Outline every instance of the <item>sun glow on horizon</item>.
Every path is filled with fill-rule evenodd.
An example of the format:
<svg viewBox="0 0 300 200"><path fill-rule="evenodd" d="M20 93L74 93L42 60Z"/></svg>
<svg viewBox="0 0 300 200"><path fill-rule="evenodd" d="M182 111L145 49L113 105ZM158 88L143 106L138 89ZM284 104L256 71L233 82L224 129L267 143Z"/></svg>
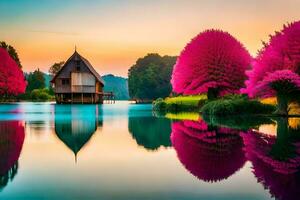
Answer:
<svg viewBox="0 0 300 200"><path fill-rule="evenodd" d="M148 53L158 53L162 55L178 55L187 43L199 33L207 29L215 28L227 31L243 43L254 57L262 45L261 41L267 41L269 35L282 28L283 24L300 19L300 14L298 10L300 2L295 0L260 1L256 0L249 2L230 0L224 4L222 0L202 1L194 1L166 0L146 2L142 1L91 1L87 2L81 1L42 1L38 3L32 0L26 1L12 1L4 0L0 2L0 8L4 11L0 13L0 39L10 44L16 48L20 57L24 71L32 71L37 68L45 72L55 62L64 61L71 56L76 45L80 54L88 59L101 75L111 73L127 77L128 68L133 65L138 58L144 56Z"/></svg>

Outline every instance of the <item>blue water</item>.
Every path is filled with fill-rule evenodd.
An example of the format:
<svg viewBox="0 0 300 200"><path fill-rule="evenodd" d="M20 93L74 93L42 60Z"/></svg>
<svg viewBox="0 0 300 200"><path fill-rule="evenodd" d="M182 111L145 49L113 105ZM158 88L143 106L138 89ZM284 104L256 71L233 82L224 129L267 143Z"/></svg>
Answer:
<svg viewBox="0 0 300 200"><path fill-rule="evenodd" d="M258 199L297 199L300 187L299 164L300 143L299 136L299 119L256 119L252 121L240 119L198 119L172 120L152 112L151 105L136 105L123 101L115 104L93 105L56 105L52 103L25 103L0 105L0 199Z"/></svg>

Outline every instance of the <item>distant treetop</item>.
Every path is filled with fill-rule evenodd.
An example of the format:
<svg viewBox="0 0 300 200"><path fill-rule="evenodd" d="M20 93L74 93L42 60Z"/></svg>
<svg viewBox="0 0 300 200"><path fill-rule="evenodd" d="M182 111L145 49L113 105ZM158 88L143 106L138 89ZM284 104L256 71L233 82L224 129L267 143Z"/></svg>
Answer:
<svg viewBox="0 0 300 200"><path fill-rule="evenodd" d="M152 100L156 99L160 97L166 97L170 95L171 91L171 86L170 82L172 69L176 61L176 56L161 56L155 53L147 55L144 57L137 60L135 65L130 68L128 74L128 78L129 94L132 99L141 100L141 101L146 100Z"/></svg>

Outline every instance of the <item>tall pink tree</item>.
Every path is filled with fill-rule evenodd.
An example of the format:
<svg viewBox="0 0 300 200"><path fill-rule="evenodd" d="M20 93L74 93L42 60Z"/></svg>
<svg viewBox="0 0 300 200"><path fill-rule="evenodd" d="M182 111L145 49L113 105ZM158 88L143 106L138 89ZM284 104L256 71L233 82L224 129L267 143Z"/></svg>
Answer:
<svg viewBox="0 0 300 200"><path fill-rule="evenodd" d="M300 86L300 21L285 25L282 30L271 36L268 43L264 43L264 47L260 51L253 65L253 69L246 73L250 79L246 81L246 89L241 90L246 93L251 97L265 97L276 96L278 104L276 113L282 115L288 115L288 105L294 96L299 96Z"/></svg>
<svg viewBox="0 0 300 200"><path fill-rule="evenodd" d="M18 67L17 63L13 60L5 49L1 48L0 49L0 96L5 98L11 96L16 96L16 95L24 93L26 88L26 83L22 70Z"/></svg>
<svg viewBox="0 0 300 200"><path fill-rule="evenodd" d="M233 93L239 93L240 88L242 88L247 77L245 71L250 68L250 66L252 59L249 53L241 43L231 35L229 33L219 30L206 30L198 35L189 43L186 46L178 58L175 66L173 70L171 82L173 88L173 92L186 95L192 95L196 94L207 93L210 100L224 94Z"/></svg>

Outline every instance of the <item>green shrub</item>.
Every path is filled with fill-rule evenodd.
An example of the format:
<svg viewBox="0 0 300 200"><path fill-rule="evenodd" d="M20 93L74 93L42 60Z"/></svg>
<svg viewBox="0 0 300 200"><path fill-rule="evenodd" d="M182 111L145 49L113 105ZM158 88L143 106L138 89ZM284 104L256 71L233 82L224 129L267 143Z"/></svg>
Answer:
<svg viewBox="0 0 300 200"><path fill-rule="evenodd" d="M250 100L246 97L248 96L236 95L232 95L230 96L226 96L220 99L215 100L207 102L202 108L201 111L203 115L217 115L221 116L228 115L234 115L253 114L270 114L275 111L275 107L272 105L262 104L262 103L256 100Z"/></svg>
<svg viewBox="0 0 300 200"><path fill-rule="evenodd" d="M156 111L162 111L166 110L166 104L162 98L158 98L157 100L153 102L153 110Z"/></svg>
<svg viewBox="0 0 300 200"><path fill-rule="evenodd" d="M53 98L51 97L53 96L49 95L49 90L46 88L42 89L35 89L31 92L30 96L31 100L36 101L47 101Z"/></svg>

